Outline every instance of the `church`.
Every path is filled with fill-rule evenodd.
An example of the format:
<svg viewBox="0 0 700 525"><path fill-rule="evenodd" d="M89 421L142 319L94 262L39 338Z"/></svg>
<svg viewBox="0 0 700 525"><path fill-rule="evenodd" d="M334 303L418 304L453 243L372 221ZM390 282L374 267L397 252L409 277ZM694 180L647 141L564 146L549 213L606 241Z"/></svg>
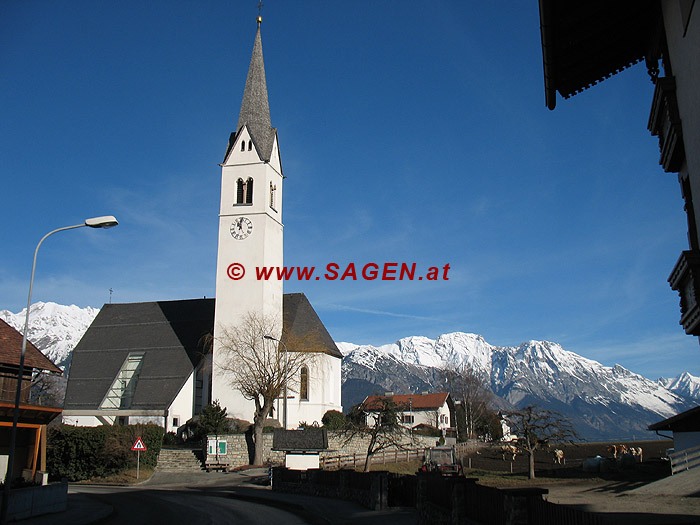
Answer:
<svg viewBox="0 0 700 525"><path fill-rule="evenodd" d="M283 232L282 211L284 178L276 129L271 124L260 29L262 18L258 17L256 33L236 130L230 136L222 165L216 284L216 298L120 304L105 304L74 350L69 373L63 416L64 423L88 426L153 422L164 427L166 432L175 431L214 399L227 409L228 416L252 422L255 405L232 386L231 371L226 369L225 334L239 325L250 315L258 315L270 320L274 333L265 334L268 344L279 344L279 351L292 356L301 352L314 356L294 371L298 377L287 377L286 404L277 399L273 415L281 421L284 410L287 428L296 428L300 422L319 422L327 410L341 410L341 354L304 293L283 294L283 279L257 279L255 267L283 267ZM303 348L296 348L292 341L304 341Z"/></svg>

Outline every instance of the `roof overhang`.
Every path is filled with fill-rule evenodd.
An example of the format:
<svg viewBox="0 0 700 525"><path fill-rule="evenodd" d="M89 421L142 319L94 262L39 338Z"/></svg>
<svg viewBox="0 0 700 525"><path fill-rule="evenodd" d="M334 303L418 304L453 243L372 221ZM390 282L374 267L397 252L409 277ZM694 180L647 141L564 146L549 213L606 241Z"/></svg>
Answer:
<svg viewBox="0 0 700 525"><path fill-rule="evenodd" d="M19 409L18 426L25 426L44 425L49 423L63 412L61 408L24 404L20 404ZM4 402L0 402L0 426L7 426L7 424L12 424L14 412L14 403Z"/></svg>
<svg viewBox="0 0 700 525"><path fill-rule="evenodd" d="M698 406L657 423L653 424L648 427L649 430L658 431L687 432L696 432L700 431L700 406Z"/></svg>
<svg viewBox="0 0 700 525"><path fill-rule="evenodd" d="M596 0L572 2L563 2L559 0L539 0L546 105L552 111L556 105L556 92L566 99L639 62L650 52L661 17L659 1L653 0L618 0L614 1Z"/></svg>

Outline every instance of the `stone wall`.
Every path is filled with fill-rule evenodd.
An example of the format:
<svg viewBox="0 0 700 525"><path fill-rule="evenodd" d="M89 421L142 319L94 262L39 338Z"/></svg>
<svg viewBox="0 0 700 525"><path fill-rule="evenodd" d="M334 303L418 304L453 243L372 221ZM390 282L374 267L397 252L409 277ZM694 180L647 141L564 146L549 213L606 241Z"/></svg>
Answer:
<svg viewBox="0 0 700 525"><path fill-rule="evenodd" d="M219 456L218 463L228 463L230 469L251 464L253 456L251 448L249 453L248 441L250 438L244 434L232 434L218 437L219 440L227 441L227 454L225 458ZM350 442L346 444L342 434L335 432L328 432L329 449L319 455L321 459L328 457L350 455L354 454L365 456L369 439L355 438ZM275 465L284 465L284 452L271 450L273 434L264 434L264 452L263 457L265 462ZM421 448L435 446L437 437L414 436L413 444L408 442L404 446L412 448ZM208 455L206 459L207 463L215 463L218 459L213 455ZM387 450L394 451L395 446ZM207 437L213 439L214 435Z"/></svg>

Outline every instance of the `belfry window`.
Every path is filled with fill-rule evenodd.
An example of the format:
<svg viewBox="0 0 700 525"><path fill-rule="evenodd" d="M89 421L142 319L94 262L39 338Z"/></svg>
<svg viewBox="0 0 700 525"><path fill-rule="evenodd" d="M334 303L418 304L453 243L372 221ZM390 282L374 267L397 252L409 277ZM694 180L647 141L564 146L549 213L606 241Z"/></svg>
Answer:
<svg viewBox="0 0 700 525"><path fill-rule="evenodd" d="M245 182L240 177L237 181L236 188L236 204L252 204L253 186L253 179L249 177Z"/></svg>
<svg viewBox="0 0 700 525"><path fill-rule="evenodd" d="M304 401L308 401L309 397L309 377L308 368L304 365L300 370L300 399Z"/></svg>

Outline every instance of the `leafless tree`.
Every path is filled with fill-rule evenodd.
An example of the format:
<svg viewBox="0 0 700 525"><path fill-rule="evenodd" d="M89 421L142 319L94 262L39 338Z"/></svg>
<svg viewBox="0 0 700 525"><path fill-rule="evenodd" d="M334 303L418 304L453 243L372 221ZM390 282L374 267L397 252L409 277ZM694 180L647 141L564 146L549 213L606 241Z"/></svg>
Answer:
<svg viewBox="0 0 700 525"><path fill-rule="evenodd" d="M65 394L67 379L63 375L45 372L38 372L32 377L30 389L30 402L43 406L59 407L63 405Z"/></svg>
<svg viewBox="0 0 700 525"><path fill-rule="evenodd" d="M372 456L378 452L393 447L400 449L405 449L412 444L410 430L401 424L400 415L402 411L407 411L408 407L399 406L389 397L381 397L371 406L355 407L349 416L349 423L347 428L341 431L346 445L355 439L368 439L364 469L367 473L370 469Z"/></svg>
<svg viewBox="0 0 700 525"><path fill-rule="evenodd" d="M577 434L569 422L559 413L530 405L520 410L511 412L504 415L511 428L511 433L518 437L517 448L527 454L529 461L529 479L535 479L535 468L534 457L535 451L545 445L557 443L572 442L578 438Z"/></svg>
<svg viewBox="0 0 700 525"><path fill-rule="evenodd" d="M478 428L486 426L489 415L494 411L491 407L494 396L488 388L483 378L470 368L461 368L451 367L442 370L440 380L441 384L451 395L454 400L462 403L465 413L467 438L476 437Z"/></svg>
<svg viewBox="0 0 700 525"><path fill-rule="evenodd" d="M286 378L288 391L294 392L298 391L298 378L301 368L310 364L314 358L314 352L293 350L307 349L313 346L309 341L297 341L287 333L283 333L281 337L289 351L285 353L285 347L274 341L266 340L263 336L281 333L274 318L252 312L243 317L242 321L234 326L222 328L222 334L218 339L221 351L222 358L218 365L218 373L224 373L229 379L230 385L239 391L245 399L252 400L255 406L253 421L253 440L255 445L254 464L263 464L263 431L264 425L272 410L275 401L283 392Z"/></svg>

